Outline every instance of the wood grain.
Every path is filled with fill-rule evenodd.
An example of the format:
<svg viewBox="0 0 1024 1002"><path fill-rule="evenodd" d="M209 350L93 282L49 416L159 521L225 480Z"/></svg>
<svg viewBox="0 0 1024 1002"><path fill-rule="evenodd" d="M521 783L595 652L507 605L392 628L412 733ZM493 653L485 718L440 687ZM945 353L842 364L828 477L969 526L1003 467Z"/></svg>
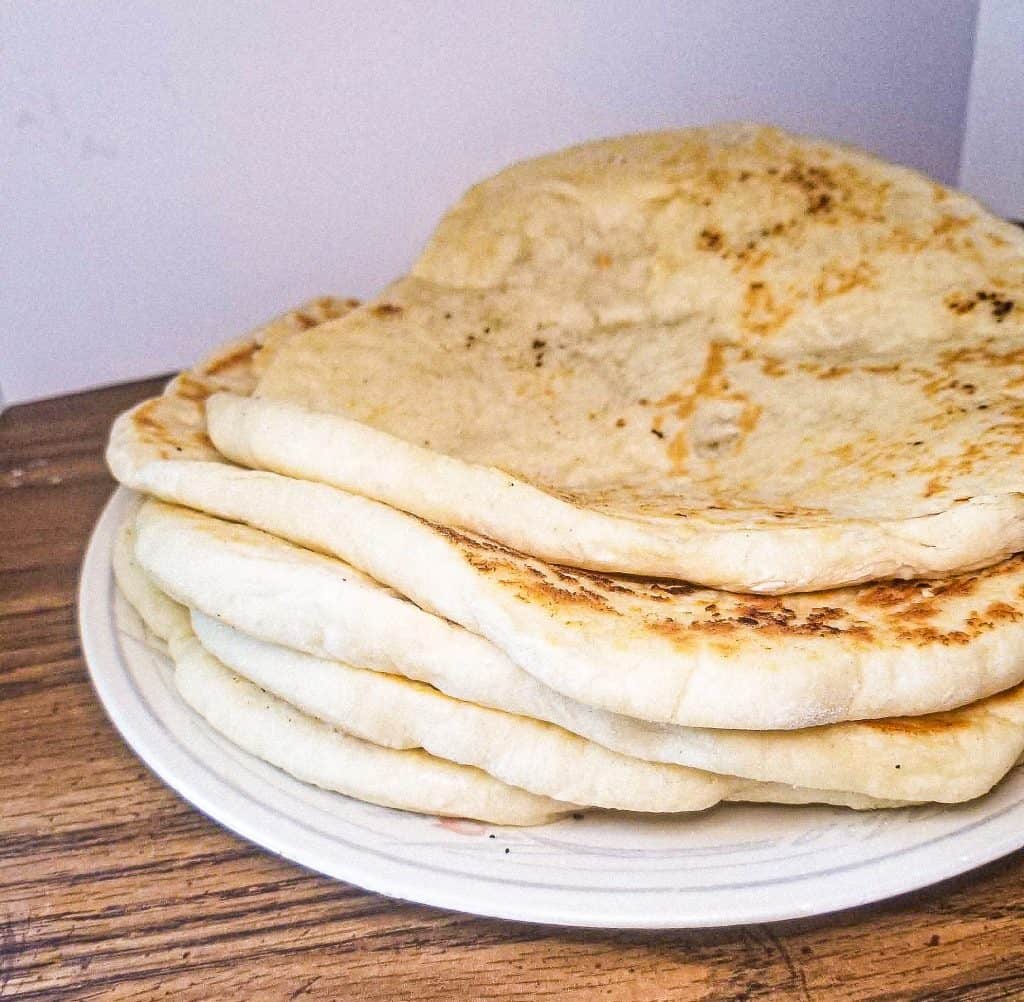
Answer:
<svg viewBox="0 0 1024 1002"><path fill-rule="evenodd" d="M100 459L111 417L160 385L149 381L12 409L0 418L0 694L0 790L0 998L53 1000L250 999L488 999L741 1000L874 999L984 1000L1024 998L1024 853L1015 855L963 877L886 903L813 920L702 932L616 933L568 930L484 920L396 902L312 874L254 848L205 819L154 778L117 736L91 692L77 644L74 595L78 568L91 526L113 486Z"/></svg>

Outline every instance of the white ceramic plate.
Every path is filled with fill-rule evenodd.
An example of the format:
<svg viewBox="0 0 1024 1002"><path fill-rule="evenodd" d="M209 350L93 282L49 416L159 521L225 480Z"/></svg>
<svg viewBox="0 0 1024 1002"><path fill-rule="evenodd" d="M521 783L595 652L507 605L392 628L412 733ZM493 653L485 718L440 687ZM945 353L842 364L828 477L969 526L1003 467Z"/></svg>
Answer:
<svg viewBox="0 0 1024 1002"><path fill-rule="evenodd" d="M114 496L98 522L85 559L80 588L80 625L83 649L96 690L113 722L137 754L169 785L216 821L271 851L323 873L393 897L489 916L580 926L662 928L730 925L809 916L882 899L961 873L1024 846L1024 771L1017 769L990 795L968 806L912 808L862 813L837 808L725 805L700 815L647 818L594 812L539 828L519 829L424 817L369 805L311 787L237 749L217 735L176 696L168 660L146 645L141 623L112 586L111 552L115 531L129 509L132 495L122 489Z"/></svg>

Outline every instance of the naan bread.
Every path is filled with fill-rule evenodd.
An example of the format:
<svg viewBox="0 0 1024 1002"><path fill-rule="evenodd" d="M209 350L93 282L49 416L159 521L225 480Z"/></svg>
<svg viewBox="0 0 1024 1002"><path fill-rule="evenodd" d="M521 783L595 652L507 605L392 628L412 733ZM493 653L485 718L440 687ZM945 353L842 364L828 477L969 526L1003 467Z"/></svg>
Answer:
<svg viewBox="0 0 1024 1002"><path fill-rule="evenodd" d="M431 687L318 659L257 640L177 603L156 588L135 559L133 523L130 519L120 530L115 546L114 569L119 588L141 617L148 631L166 646L175 662L175 681L185 701L231 742L305 781L370 802L425 813L437 813L515 825L538 824L557 819L576 806L524 792L443 755L424 754L424 743L462 749L500 772L564 774L563 782L579 788L570 771L587 773L606 790L584 806L608 806L605 800L647 801L644 810L698 811L724 800L790 804L820 803L862 809L904 806L902 802L843 791L815 790L780 784L755 782L625 759L555 728L524 756L524 741L537 740L540 723L449 699ZM471 719L486 714L491 734ZM637 783L632 792L616 786Z"/></svg>
<svg viewBox="0 0 1024 1002"><path fill-rule="evenodd" d="M821 779L820 786L894 800L918 799L959 800L984 793L1010 768L1024 749L1024 691L1019 690L947 715L866 722L777 734L667 728L585 709L540 686L483 639L422 610L348 566L252 530L150 500L138 514L136 554L147 573L172 597L248 635L328 661L337 661L426 683L456 699L554 723L596 742L639 757L684 762L704 757L711 765L726 762L750 768L757 779L769 774L796 786L793 776ZM297 698L293 689L274 689L290 701Z"/></svg>
<svg viewBox="0 0 1024 1002"><path fill-rule="evenodd" d="M991 564L1024 548L1024 233L928 178L844 147L753 126L726 126L596 142L513 167L475 188L446 216L412 273L359 310L290 338L267 366L254 395L216 394L208 405L209 432L219 451L241 464L333 484L457 529L470 530L551 562L597 570L663 576L744 592L794 593L880 579L942 576Z"/></svg>
<svg viewBox="0 0 1024 1002"><path fill-rule="evenodd" d="M703 810L749 784L744 781L676 766L657 764L620 755L547 723L454 699L431 687L400 676L360 669L258 640L202 613L192 612L193 628L206 650L235 671L299 709L365 740L391 748L422 748L437 757L480 768L506 783L560 800L597 807L643 812L673 812Z"/></svg>
<svg viewBox="0 0 1024 1002"><path fill-rule="evenodd" d="M783 784L763 783L627 758L559 729L525 717L487 709L447 697L430 686L412 683L402 677L366 671L257 640L201 613L193 612L191 620L202 645L224 664L312 716L338 726L346 732L387 747L423 748L440 758L476 765L503 781L535 791L555 784L561 799L569 798L582 805L638 812L685 812L703 810L723 800L794 804L823 803L860 809L903 806L890 798L875 798L840 790L814 790Z"/></svg>
<svg viewBox="0 0 1024 1002"><path fill-rule="evenodd" d="M293 502L316 493L267 477L255 502L245 496L248 485L227 471L214 473L217 495L204 505L201 478L212 468L180 469L174 472L193 483L180 491L206 507L247 514L290 536L360 552L383 581L400 580L403 594L487 637L508 657L550 687L579 702L641 719L692 726L773 730L950 710L1009 688L1024 679L1024 614L1016 607L1024 586L1024 557L1016 557L980 572L933 582L901 582L787 597L739 596L675 583L610 577L547 565L477 537L434 529L443 541L429 549L404 547L402 537L364 537L378 550L376 558L347 540L365 526L323 519ZM193 531L198 543L216 534L203 520L164 513L163 545L174 553L174 533ZM253 534L254 547L270 547L318 568L333 566L264 534ZM352 571L353 607L382 593L372 581ZM353 507L325 493L316 499L325 515ZM411 620L435 620L411 603L402 604ZM405 540L430 537L411 525ZM239 527L237 540L251 538Z"/></svg>
<svg viewBox="0 0 1024 1002"><path fill-rule="evenodd" d="M217 731L234 744L303 781L368 802L416 812L470 818L504 825L535 825L554 820L572 810L574 805L557 802L502 783L480 770L454 764L418 750L394 750L360 740L303 713L231 671L205 651L191 631L188 610L157 590L134 560L131 522L123 527L115 546L114 569L119 588L153 634L165 642L175 665L175 683L184 700Z"/></svg>
<svg viewBox="0 0 1024 1002"><path fill-rule="evenodd" d="M907 800L962 800L984 793L1009 769L1023 748L1020 690L967 706L949 715L851 723L789 731L715 730L648 723L583 705L538 682L490 646L481 646L474 636L459 662L475 663L464 677L428 676L426 680L460 698L552 722L623 754L761 780L818 788L857 790L870 795ZM108 454L119 477L136 489L237 522L245 522L310 548L331 553L429 609L476 632L496 638L506 622L505 607L516 611L523 603L480 565L488 551L464 551L452 534L389 507L326 486L229 466L204 443L202 396L177 397L173 382L164 397L144 403L117 420ZM208 366L204 362L187 382L201 379ZM260 360L256 344L248 356Z"/></svg>

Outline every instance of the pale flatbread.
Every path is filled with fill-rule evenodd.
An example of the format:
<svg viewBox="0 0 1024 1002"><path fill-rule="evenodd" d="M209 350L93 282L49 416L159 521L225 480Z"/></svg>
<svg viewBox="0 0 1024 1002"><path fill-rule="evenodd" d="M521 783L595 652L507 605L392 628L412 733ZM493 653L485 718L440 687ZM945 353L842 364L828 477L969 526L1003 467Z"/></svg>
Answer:
<svg viewBox="0 0 1024 1002"><path fill-rule="evenodd" d="M819 788L858 790L874 796L929 800L963 800L988 790L1015 760L1021 748L1019 691L971 705L949 716L806 728L793 731L734 731L651 724L592 708L566 698L530 677L493 649L479 644L461 659L478 658L486 670L468 674L476 684L467 690L465 678L445 681L443 670L429 681L467 700L550 721L624 754L762 780ZM165 395L124 414L116 423L107 456L122 481L156 496L251 525L341 558L431 610L500 641L508 622L506 610L517 616L523 602L486 568L488 554L412 516L327 486L231 467L204 442L202 394L177 395L175 381ZM188 385L203 385L210 361L188 376ZM923 628L921 609L895 606ZM246 356L258 364L262 354L255 342ZM806 713L809 707L797 705L794 712ZM543 632L558 634L557 623ZM760 688L762 699L773 680ZM565 631L572 638L571 620Z"/></svg>
<svg viewBox="0 0 1024 1002"><path fill-rule="evenodd" d="M488 637L518 663L553 688L583 702L644 719L699 726L783 729L840 721L948 710L1009 688L1024 678L1024 615L1017 609L1024 583L1024 560L1018 556L979 572L928 582L898 582L786 597L739 596L670 582L620 578L545 564L479 537L435 527L368 501L293 479L183 463L141 470L132 483L162 497L252 524L350 561L421 605Z"/></svg>
<svg viewBox="0 0 1024 1002"><path fill-rule="evenodd" d="M402 677L362 670L257 640L201 613L193 612L192 621L201 644L224 664L312 716L334 724L349 733L391 748L424 748L438 757L475 765L506 782L535 791L556 787L561 800L569 798L582 805L638 812L690 812L704 809L723 800L783 803L824 803L862 808L902 806L897 801L873 798L854 793L805 789L784 784L762 783L637 760L614 754L561 729L521 716L499 712L450 698L427 685L413 683Z"/></svg>
<svg viewBox="0 0 1024 1002"><path fill-rule="evenodd" d="M676 583L614 577L548 565L481 538L433 527L328 489L285 478L234 471L230 467L182 463L141 470L129 483L158 495L269 528L276 534L344 556L423 606L487 637L514 661L550 687L582 703L642 719L692 726L776 730L852 720L943 712L1007 689L1024 679L1024 616L1017 607L1024 585L1024 558L1015 557L982 571L951 579L859 586L831 592L780 597L739 596Z"/></svg>
<svg viewBox="0 0 1024 1002"><path fill-rule="evenodd" d="M200 643L222 663L300 710L343 729L348 734L390 748L420 748L440 758L478 767L506 783L562 801L612 809L646 812L676 812L706 809L742 783L678 766L658 764L620 755L551 724L454 699L427 685L394 675L351 667L252 638L217 620L196 611L191 620Z"/></svg>
<svg viewBox="0 0 1024 1002"><path fill-rule="evenodd" d="M506 785L477 769L454 764L418 750L393 750L352 737L300 711L230 671L203 649L191 631L188 611L156 589L134 561L130 523L123 528L115 548L114 567L118 585L150 631L164 641L175 664L175 683L184 700L216 730L237 746L306 782L375 804L422 813L462 817L506 825L535 825L554 820L573 810L573 806Z"/></svg>
<svg viewBox="0 0 1024 1002"><path fill-rule="evenodd" d="M446 217L411 275L359 310L291 338L266 368L253 397L226 393L209 401L209 433L220 451L239 463L340 486L451 527L472 530L549 561L599 570L666 576L744 592L790 593L892 577L939 576L990 564L1024 548L1024 403L1024 232L987 214L976 202L914 173L849 149L764 128L733 126L631 137L587 145L518 165L473 189Z"/></svg>
<svg viewBox="0 0 1024 1002"><path fill-rule="evenodd" d="M518 669L489 642L421 609L340 562L301 549L258 531L151 501L139 513L136 554L145 569L172 597L249 635L308 654L428 683L458 700L552 722L603 745L643 758L716 767L716 773L738 765L751 777L807 787L832 788L890 800L927 799L954 801L983 794L1009 770L1024 748L1024 692L1020 689L950 714L824 727L790 733L753 733L662 727L588 709L558 696ZM275 689L292 702L295 692Z"/></svg>
<svg viewBox="0 0 1024 1002"><path fill-rule="evenodd" d="M578 806L528 794L513 784L480 781L496 773L522 775L531 786L552 782L583 794L586 807L644 803L641 809L680 812L706 809L724 799L787 804L821 803L863 809L898 807L904 803L843 791L813 790L781 784L764 783L629 760L557 728L450 699L429 686L309 656L252 638L175 602L158 589L134 558L134 522L123 525L115 545L114 566L118 585L153 634L165 643L176 666L175 679L183 698L218 731L244 749L307 782L374 803L422 812L465 816L505 824L544 823ZM484 762L486 776L465 760ZM443 754L425 754L427 746ZM495 803L495 792L507 802Z"/></svg>

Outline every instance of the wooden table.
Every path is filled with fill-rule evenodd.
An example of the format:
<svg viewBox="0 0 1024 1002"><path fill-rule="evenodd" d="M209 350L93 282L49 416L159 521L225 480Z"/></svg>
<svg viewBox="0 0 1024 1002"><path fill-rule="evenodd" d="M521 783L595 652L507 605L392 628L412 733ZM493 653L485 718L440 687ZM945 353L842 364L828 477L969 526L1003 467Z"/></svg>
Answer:
<svg viewBox="0 0 1024 1002"><path fill-rule="evenodd" d="M153 777L121 740L105 717L88 683L76 636L75 590L79 564L93 522L113 486L100 458L111 417L161 385L153 380L12 409L0 418L0 785L0 999L258 999L630 999L1024 999L1024 852L940 885L886 903L813 920L710 931L652 933L567 930L469 917L396 902L307 872L248 844L201 816Z"/></svg>

